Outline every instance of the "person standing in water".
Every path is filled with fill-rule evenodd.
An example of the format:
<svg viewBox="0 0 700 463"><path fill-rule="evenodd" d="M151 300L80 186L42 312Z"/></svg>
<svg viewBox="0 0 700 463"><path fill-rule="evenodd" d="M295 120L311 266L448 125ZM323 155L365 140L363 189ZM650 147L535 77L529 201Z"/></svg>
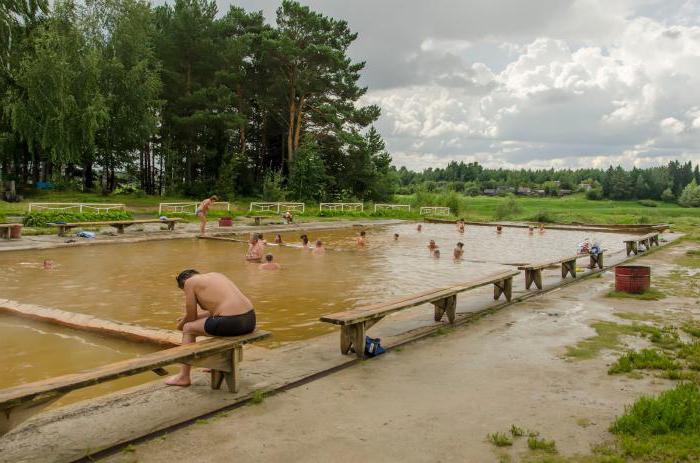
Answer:
<svg viewBox="0 0 700 463"><path fill-rule="evenodd" d="M300 236L300 238L302 242L302 249L306 250L310 250L309 245L309 240L307 235L305 234L304 234Z"/></svg>
<svg viewBox="0 0 700 463"><path fill-rule="evenodd" d="M365 231L361 231L359 235L356 239L357 246L364 247L366 243L366 233Z"/></svg>
<svg viewBox="0 0 700 463"><path fill-rule="evenodd" d="M218 201L218 197L216 195L212 195L212 196L202 201L197 208L195 214L199 218L200 222L200 234L205 236L207 220L207 215L210 207L214 202Z"/></svg>
<svg viewBox="0 0 700 463"><path fill-rule="evenodd" d="M261 263L264 252L264 248L259 240L258 236L255 234L253 234L249 242L249 246L245 257L248 262L257 263Z"/></svg>
<svg viewBox="0 0 700 463"><path fill-rule="evenodd" d="M422 230L422 224L418 224L416 228L417 232L421 232Z"/></svg>
<svg viewBox="0 0 700 463"><path fill-rule="evenodd" d="M500 225L499 224L496 228L496 230L497 234L501 234L502 232L502 226Z"/></svg>
<svg viewBox="0 0 700 463"><path fill-rule="evenodd" d="M279 270L281 269L281 265L275 262L273 262L273 255L271 254L266 254L265 257L265 263L259 265L259 269L264 270Z"/></svg>
<svg viewBox="0 0 700 463"><path fill-rule="evenodd" d="M431 239L427 247L432 256L435 252L438 248L435 241Z"/></svg>
<svg viewBox="0 0 700 463"><path fill-rule="evenodd" d="M182 345L194 343L197 336L238 336L254 332L256 325L256 316L251 302L230 279L219 273L208 273L202 274L194 269L188 269L181 272L176 278L178 286L185 293L185 314L177 320L176 328L182 332ZM166 381L166 385L186 387L191 384L191 366L183 363L179 374L170 378Z"/></svg>
<svg viewBox="0 0 700 463"><path fill-rule="evenodd" d="M280 234L276 234L274 242L276 244L281 245L283 242L282 238Z"/></svg>
<svg viewBox="0 0 700 463"><path fill-rule="evenodd" d="M398 241L399 239L399 235L398 233L394 233L394 241Z"/></svg>
<svg viewBox="0 0 700 463"><path fill-rule="evenodd" d="M464 244L462 242L458 242L453 252L454 258L456 260L461 260L463 257L464 252L463 248Z"/></svg>

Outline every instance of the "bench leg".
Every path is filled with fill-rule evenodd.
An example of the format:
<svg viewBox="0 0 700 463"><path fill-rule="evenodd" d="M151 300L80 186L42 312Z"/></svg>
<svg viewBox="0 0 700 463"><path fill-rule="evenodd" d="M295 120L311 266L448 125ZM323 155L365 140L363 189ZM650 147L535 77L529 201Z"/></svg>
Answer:
<svg viewBox="0 0 700 463"><path fill-rule="evenodd" d="M168 225L168 230L170 230L170 231L174 230L175 226L175 222L169 222Z"/></svg>
<svg viewBox="0 0 700 463"><path fill-rule="evenodd" d="M505 279L494 283L494 300L498 300L503 293L507 301L510 301L512 296L512 277Z"/></svg>
<svg viewBox="0 0 700 463"><path fill-rule="evenodd" d="M576 278L576 260L574 260L570 261L562 262L562 278L566 278L567 274L571 274L572 278Z"/></svg>
<svg viewBox="0 0 700 463"><path fill-rule="evenodd" d="M223 382L224 374L222 371L214 370L212 369L210 373L211 379L211 389L216 390L220 389L222 382Z"/></svg>
<svg viewBox="0 0 700 463"><path fill-rule="evenodd" d="M434 319L437 323L442 320L444 314L446 313L449 322L454 323L456 316L456 294L443 299L433 302L434 308Z"/></svg>
<svg viewBox="0 0 700 463"><path fill-rule="evenodd" d="M533 271L528 269L525 269L525 284L526 290L529 290L534 280L533 275Z"/></svg>
<svg viewBox="0 0 700 463"><path fill-rule="evenodd" d="M242 360L243 356L243 350L242 346L237 346L233 352L230 352L231 360L231 371L224 373L224 377L226 381L229 392L235 393L239 391L240 387L240 364Z"/></svg>
<svg viewBox="0 0 700 463"><path fill-rule="evenodd" d="M118 235L119 234L123 234L124 232L124 225L116 225Z"/></svg>
<svg viewBox="0 0 700 463"><path fill-rule="evenodd" d="M341 353L345 355L349 354L353 350L359 359L364 358L365 334L366 327L364 322L363 322L351 325L345 325L341 326Z"/></svg>

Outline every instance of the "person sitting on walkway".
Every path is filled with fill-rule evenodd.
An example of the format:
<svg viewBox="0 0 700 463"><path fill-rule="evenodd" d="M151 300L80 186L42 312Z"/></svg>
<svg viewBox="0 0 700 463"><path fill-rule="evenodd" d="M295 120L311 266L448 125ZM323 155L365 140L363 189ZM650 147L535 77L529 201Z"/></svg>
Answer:
<svg viewBox="0 0 700 463"><path fill-rule="evenodd" d="M325 254L325 249L323 245L321 240L317 240L315 244L315 247L312 252L315 255L321 255Z"/></svg>
<svg viewBox="0 0 700 463"><path fill-rule="evenodd" d="M265 260L266 262L259 265L259 269L264 270L279 270L281 269L281 265L275 262L273 262L273 255L271 254L266 254L265 256Z"/></svg>
<svg viewBox="0 0 700 463"><path fill-rule="evenodd" d="M285 224L292 224L293 222L293 216L290 211L285 211L282 215L282 219L284 220Z"/></svg>
<svg viewBox="0 0 700 463"><path fill-rule="evenodd" d="M181 272L176 278L178 286L185 294L185 314L177 320L177 329L183 332L182 339L182 345L194 343L197 336L238 336L254 332L256 325L256 316L251 302L230 279L219 273L206 273L202 274L193 269L188 269ZM166 381L166 385L187 387L191 384L190 372L192 367L183 363L179 374L170 378Z"/></svg>
<svg viewBox="0 0 700 463"><path fill-rule="evenodd" d="M462 242L458 242L453 252L454 258L456 260L461 260L463 257L464 252L463 248L464 244Z"/></svg>
<svg viewBox="0 0 700 463"><path fill-rule="evenodd" d="M210 207L212 203L218 201L218 196L214 195L202 201L198 206L194 214L199 218L200 222L200 233L203 237L206 231L207 215Z"/></svg>

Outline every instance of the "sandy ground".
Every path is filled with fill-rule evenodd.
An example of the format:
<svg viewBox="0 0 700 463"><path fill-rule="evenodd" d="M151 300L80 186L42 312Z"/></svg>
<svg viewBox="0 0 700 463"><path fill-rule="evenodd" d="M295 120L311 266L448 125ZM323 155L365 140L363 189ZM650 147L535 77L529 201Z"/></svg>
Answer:
<svg viewBox="0 0 700 463"><path fill-rule="evenodd" d="M641 394L660 392L674 384L648 374L639 379L607 375L607 367L617 356L609 351L592 360L572 361L564 357L565 348L595 333L589 324L597 319L625 323L614 312L656 313L671 321L700 316L700 304L691 297L670 297L661 301L638 301L605 298L615 277L608 271L600 278L593 278L511 306L475 322L448 331L446 335L427 338L307 384L265 399L262 403L239 408L126 449L104 459L111 462L231 461L302 462L337 461L467 462L498 461L501 454L507 453L516 461L529 453L522 437L509 450L499 450L487 441L486 434L510 429L511 424L538 431L543 438L554 439L561 454L589 453L590 447L611 437L606 430L610 422ZM682 243L638 259L638 263L651 264L654 277L663 276L675 267L672 259L698 244ZM640 339L629 339L636 348Z"/></svg>

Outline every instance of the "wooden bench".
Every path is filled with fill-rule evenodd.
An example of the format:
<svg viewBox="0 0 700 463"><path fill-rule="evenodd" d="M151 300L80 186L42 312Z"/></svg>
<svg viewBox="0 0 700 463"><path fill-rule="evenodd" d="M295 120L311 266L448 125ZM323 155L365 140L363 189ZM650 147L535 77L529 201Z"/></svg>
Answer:
<svg viewBox="0 0 700 463"><path fill-rule="evenodd" d="M0 225L0 239L5 239L9 240L12 239L13 229L18 228L21 230L23 226L22 224L14 223L4 223Z"/></svg>
<svg viewBox="0 0 700 463"><path fill-rule="evenodd" d="M103 221L87 222L65 223L48 223L49 226L58 228L58 236L64 236L66 232L73 228L82 227L96 227L109 225L117 229L118 234L124 234L124 229L132 225L141 224L161 223L168 225L168 230L174 230L175 224L183 220L179 218L170 218L168 219L154 219L132 220Z"/></svg>
<svg viewBox="0 0 700 463"><path fill-rule="evenodd" d="M239 370L242 359L242 345L268 337L271 333L263 331L257 331L250 334L237 337L213 338L152 353L135 358L101 366L85 372L70 374L0 390L0 436L1 436L64 395L72 391L123 377L132 376L149 370L161 375L168 374L162 367L178 363L184 363L211 369L211 389L219 389L224 379L230 392L238 392L240 385L240 375Z"/></svg>
<svg viewBox="0 0 700 463"><path fill-rule="evenodd" d="M340 350L343 355L347 355L352 349L359 358L364 358L365 334L368 329L388 315L406 309L431 302L434 306L434 321L440 321L446 313L449 322L454 323L456 314L456 295L461 292L492 284L494 285L494 299L498 300L503 294L508 302L512 298L512 279L521 272L509 270L458 285L440 289L434 289L410 295L387 302L322 316L321 321L341 326L340 341Z"/></svg>
<svg viewBox="0 0 700 463"><path fill-rule="evenodd" d="M659 232L653 232L628 240L624 240L626 247L626 255L628 256L633 253L636 255L640 252L639 245L644 245L646 250L650 249L653 244L659 246Z"/></svg>
<svg viewBox="0 0 700 463"><path fill-rule="evenodd" d="M578 258L589 256L590 260L589 268L594 268L597 266L602 270L604 259L604 249L598 254L579 254L550 261L529 264L518 266L518 270L524 270L525 274L525 283L526 289L530 289L533 283L535 284L538 289L542 289L542 270L548 267L561 264L561 274L563 279L569 274L576 279L576 262Z"/></svg>

